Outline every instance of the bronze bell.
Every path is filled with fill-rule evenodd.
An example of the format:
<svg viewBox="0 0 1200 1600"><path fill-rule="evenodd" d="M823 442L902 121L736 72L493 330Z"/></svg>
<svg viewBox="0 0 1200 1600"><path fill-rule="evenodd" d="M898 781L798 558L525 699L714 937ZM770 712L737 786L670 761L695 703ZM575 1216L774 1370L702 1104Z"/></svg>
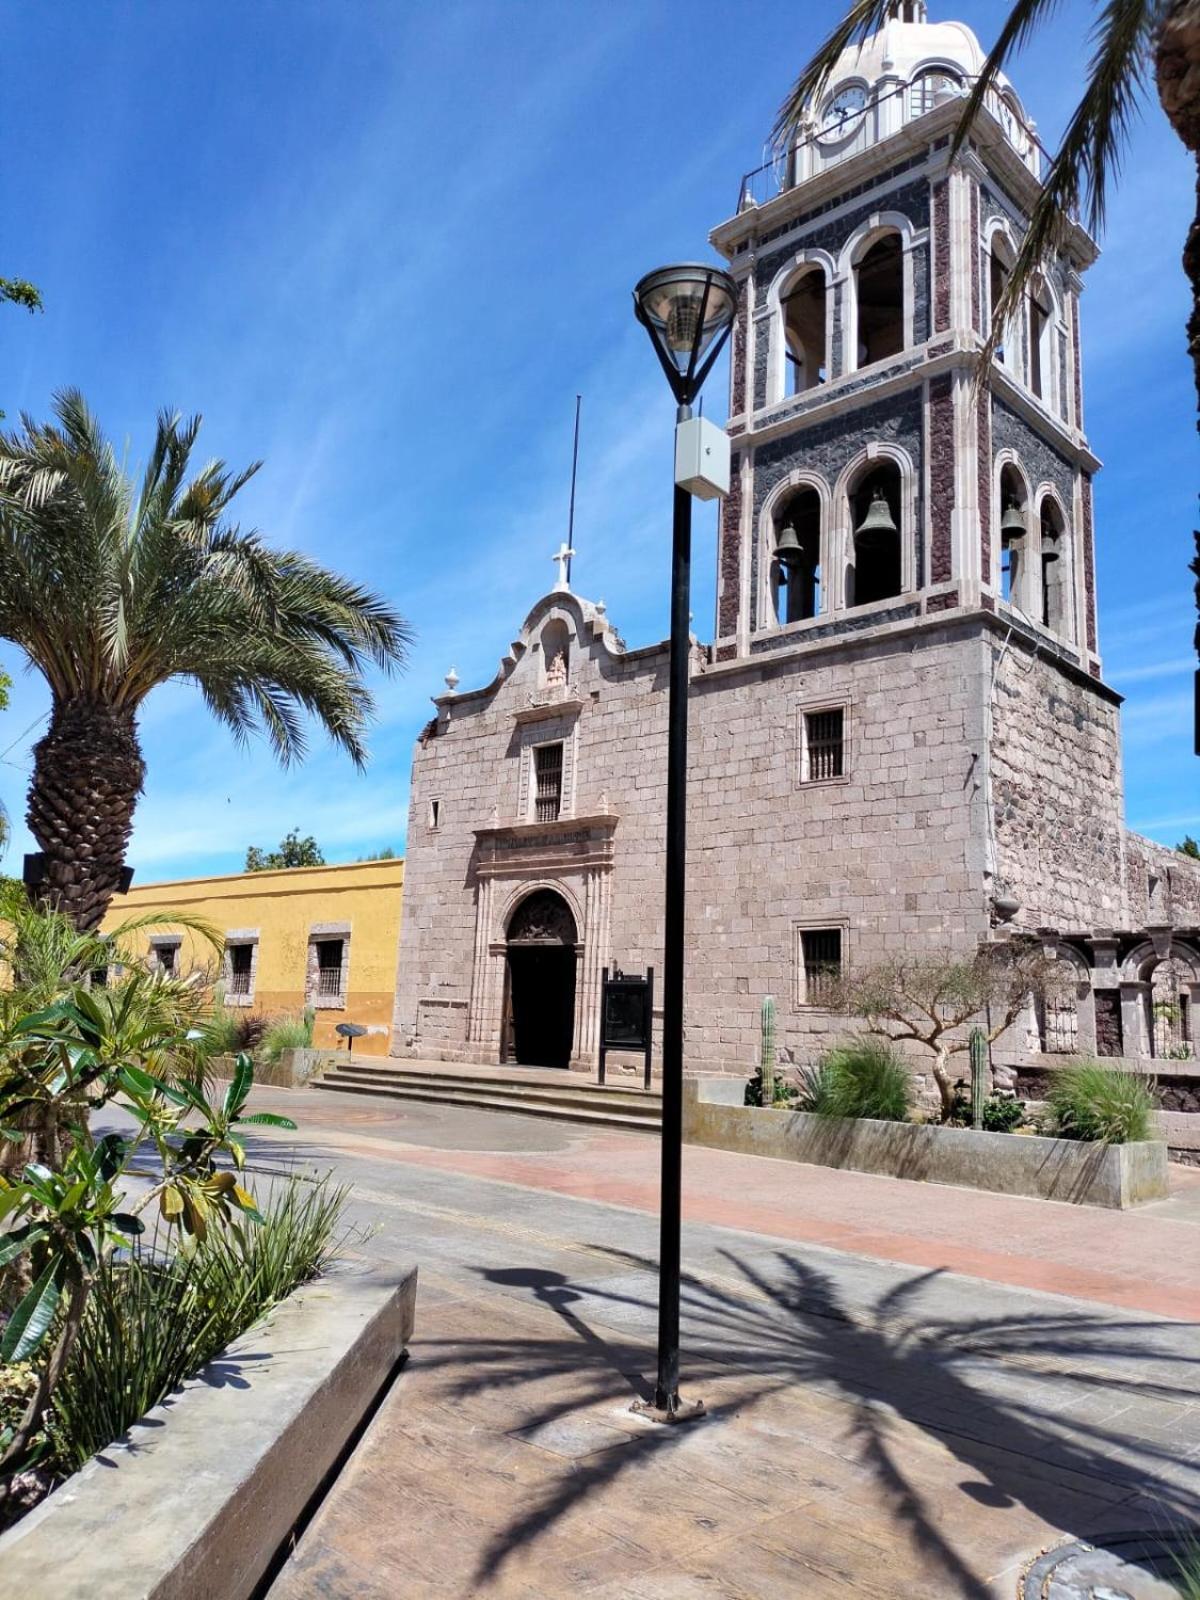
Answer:
<svg viewBox="0 0 1200 1600"><path fill-rule="evenodd" d="M860 547L868 549L888 542L889 536L894 536L898 531L886 498L881 491L876 491L865 514L856 531L856 542Z"/></svg>
<svg viewBox="0 0 1200 1600"><path fill-rule="evenodd" d="M782 564L789 566L799 560L803 553L795 527L790 522L780 530L776 537L775 555Z"/></svg>
<svg viewBox="0 0 1200 1600"><path fill-rule="evenodd" d="M1023 537L1027 530L1024 516L1016 500L1010 497L1003 512L1001 520L1001 534L1006 538Z"/></svg>

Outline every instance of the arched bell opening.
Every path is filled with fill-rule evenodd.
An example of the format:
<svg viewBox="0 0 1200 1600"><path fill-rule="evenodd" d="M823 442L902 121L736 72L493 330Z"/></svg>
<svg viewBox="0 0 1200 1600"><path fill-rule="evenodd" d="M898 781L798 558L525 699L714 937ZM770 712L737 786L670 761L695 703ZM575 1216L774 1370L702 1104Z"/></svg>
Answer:
<svg viewBox="0 0 1200 1600"><path fill-rule="evenodd" d="M901 528L901 474L897 463L886 462L869 470L850 494L851 522L853 530L853 562L847 577L847 604L852 606L870 604L900 595L903 591L903 550Z"/></svg>
<svg viewBox="0 0 1200 1600"><path fill-rule="evenodd" d="M1072 636L1070 597L1070 562L1065 520L1058 505L1049 494L1043 498L1040 510L1041 622L1066 639Z"/></svg>
<svg viewBox="0 0 1200 1600"><path fill-rule="evenodd" d="M514 907L506 932L506 973L501 1038L501 1061L528 1067L568 1068L573 1048L578 936L575 919L564 897L552 889L536 889Z"/></svg>
<svg viewBox="0 0 1200 1600"><path fill-rule="evenodd" d="M772 597L776 621L781 625L816 617L820 608L821 561L821 497L815 489L805 488L788 498L774 517L774 546L771 575Z"/></svg>
<svg viewBox="0 0 1200 1600"><path fill-rule="evenodd" d="M1000 521L1000 597L1013 606L1028 612L1027 590L1028 586L1028 492L1021 474L1009 464L1001 469L1000 484L1001 514Z"/></svg>
<svg viewBox="0 0 1200 1600"><path fill-rule="evenodd" d="M786 376L785 396L803 393L827 380L827 287L825 271L816 265L805 270L792 282L782 300Z"/></svg>
<svg viewBox="0 0 1200 1600"><path fill-rule="evenodd" d="M857 328L857 366L861 368L900 353L905 347L904 260L903 244L899 233L889 232L876 240L857 262L854 269Z"/></svg>

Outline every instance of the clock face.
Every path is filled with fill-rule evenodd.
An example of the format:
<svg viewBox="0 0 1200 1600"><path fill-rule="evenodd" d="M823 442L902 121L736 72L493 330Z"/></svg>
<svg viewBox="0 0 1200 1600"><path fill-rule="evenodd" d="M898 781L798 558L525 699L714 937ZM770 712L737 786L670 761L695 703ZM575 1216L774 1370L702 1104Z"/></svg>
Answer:
<svg viewBox="0 0 1200 1600"><path fill-rule="evenodd" d="M837 92L826 105L821 121L819 136L823 141L835 140L848 134L861 118L867 107L867 90L861 86L850 86Z"/></svg>

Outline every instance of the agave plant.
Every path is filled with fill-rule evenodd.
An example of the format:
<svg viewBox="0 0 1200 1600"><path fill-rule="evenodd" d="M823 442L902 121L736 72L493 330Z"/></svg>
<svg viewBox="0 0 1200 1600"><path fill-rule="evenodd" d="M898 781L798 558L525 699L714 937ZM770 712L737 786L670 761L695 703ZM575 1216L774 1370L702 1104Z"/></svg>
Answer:
<svg viewBox="0 0 1200 1600"><path fill-rule="evenodd" d="M119 883L145 769L138 736L138 711L155 687L178 678L197 685L209 710L240 739L259 728L284 764L304 756L306 713L360 766L365 759L364 732L374 705L363 674L370 663L388 672L404 661L411 630L384 600L296 552L274 549L226 519L233 501L260 464L233 473L217 460L188 476L201 419L162 413L141 485L132 482L78 390L66 390L55 398L56 424L23 417L20 431L0 435L0 631L44 677L53 696L49 727L36 746L26 819L44 857L38 894L86 930L98 926Z"/></svg>

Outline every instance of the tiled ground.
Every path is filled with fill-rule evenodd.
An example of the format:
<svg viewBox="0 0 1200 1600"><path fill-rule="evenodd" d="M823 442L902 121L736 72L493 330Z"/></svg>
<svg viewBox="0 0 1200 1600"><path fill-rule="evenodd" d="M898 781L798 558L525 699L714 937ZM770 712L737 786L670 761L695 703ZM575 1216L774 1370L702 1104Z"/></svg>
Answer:
<svg viewBox="0 0 1200 1600"><path fill-rule="evenodd" d="M684 1350L685 1392L708 1402L706 1421L667 1431L634 1419L627 1408L653 1369L656 1294L655 1143L644 1136L557 1129L525 1119L311 1095L287 1100L304 1129L297 1148L355 1182L357 1216L379 1230L368 1248L417 1257L422 1273L413 1357L272 1591L272 1600L481 1595L634 1597L951 1596L1016 1600L1022 1569L1043 1549L1071 1537L1200 1522L1200 1337L1185 1320L1200 1289L1200 1230L1192 1180L1153 1214L1111 1215L697 1151L688 1152ZM866 1242L861 1253L828 1247L834 1224ZM273 1164L284 1154L274 1135L262 1154ZM1082 1298L1080 1280L1105 1292Z"/></svg>

